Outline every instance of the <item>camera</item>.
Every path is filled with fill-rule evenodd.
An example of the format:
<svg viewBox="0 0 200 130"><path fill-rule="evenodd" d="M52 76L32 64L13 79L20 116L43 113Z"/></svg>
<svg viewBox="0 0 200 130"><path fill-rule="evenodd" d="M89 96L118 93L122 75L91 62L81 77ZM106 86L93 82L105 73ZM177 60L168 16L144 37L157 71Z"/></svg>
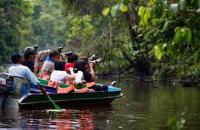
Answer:
<svg viewBox="0 0 200 130"><path fill-rule="evenodd" d="M39 51L38 50L39 45L34 45L33 47L35 51Z"/></svg>
<svg viewBox="0 0 200 130"><path fill-rule="evenodd" d="M89 62L89 63L93 63L96 64L101 62L102 60L102 58L98 58L98 59L90 61Z"/></svg>
<svg viewBox="0 0 200 130"><path fill-rule="evenodd" d="M96 59L96 55L94 54L88 58L88 61L92 61Z"/></svg>
<svg viewBox="0 0 200 130"><path fill-rule="evenodd" d="M58 51L61 53L63 48L64 47L58 47Z"/></svg>
<svg viewBox="0 0 200 130"><path fill-rule="evenodd" d="M74 53L71 51L64 53L64 55L68 56L68 57L72 55Z"/></svg>
<svg viewBox="0 0 200 130"><path fill-rule="evenodd" d="M94 54L88 58L88 62L91 63L96 64L101 62L102 60L102 58L98 58L98 60L95 54Z"/></svg>

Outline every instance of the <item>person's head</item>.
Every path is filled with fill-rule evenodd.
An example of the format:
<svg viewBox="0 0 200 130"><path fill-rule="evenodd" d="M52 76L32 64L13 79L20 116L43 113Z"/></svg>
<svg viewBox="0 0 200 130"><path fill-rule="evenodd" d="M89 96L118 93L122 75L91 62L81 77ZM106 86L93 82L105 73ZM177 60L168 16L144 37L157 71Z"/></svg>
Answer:
<svg viewBox="0 0 200 130"><path fill-rule="evenodd" d="M54 50L50 52L49 57L51 59L55 62L60 60L60 52L58 50Z"/></svg>
<svg viewBox="0 0 200 130"><path fill-rule="evenodd" d="M80 60L82 61L78 61L75 66L75 68L76 68L80 71L84 72L87 71L88 66L88 62L84 60Z"/></svg>
<svg viewBox="0 0 200 130"><path fill-rule="evenodd" d="M76 63L78 59L78 55L74 54L73 54L69 56L68 57L68 63Z"/></svg>
<svg viewBox="0 0 200 130"><path fill-rule="evenodd" d="M22 56L19 54L15 54L11 56L11 59L14 64L22 64Z"/></svg>
<svg viewBox="0 0 200 130"><path fill-rule="evenodd" d="M24 50L24 59L30 61L34 61L37 54L37 52L34 47L26 47Z"/></svg>
<svg viewBox="0 0 200 130"><path fill-rule="evenodd" d="M64 71L65 67L65 62L63 61L56 61L55 64L55 70L57 70Z"/></svg>

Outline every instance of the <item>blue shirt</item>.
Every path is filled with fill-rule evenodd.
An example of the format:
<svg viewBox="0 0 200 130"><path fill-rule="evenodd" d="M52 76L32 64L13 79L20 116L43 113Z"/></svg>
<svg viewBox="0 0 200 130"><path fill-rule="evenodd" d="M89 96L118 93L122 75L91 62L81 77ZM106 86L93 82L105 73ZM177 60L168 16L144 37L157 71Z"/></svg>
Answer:
<svg viewBox="0 0 200 130"><path fill-rule="evenodd" d="M31 71L29 68L23 65L19 64L15 64L9 68L9 74L16 76L18 76L29 80L32 86L33 85L38 85L39 81L36 77Z"/></svg>

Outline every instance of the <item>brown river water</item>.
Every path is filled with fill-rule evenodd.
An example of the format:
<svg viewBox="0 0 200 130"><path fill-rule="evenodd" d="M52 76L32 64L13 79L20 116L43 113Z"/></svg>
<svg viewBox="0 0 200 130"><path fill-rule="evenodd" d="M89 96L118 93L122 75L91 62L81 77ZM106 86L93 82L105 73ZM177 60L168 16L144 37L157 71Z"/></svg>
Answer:
<svg viewBox="0 0 200 130"><path fill-rule="evenodd" d="M5 128L30 129L54 129L63 130L61 129L70 130L137 130L167 130L169 129L167 125L168 120L174 117L182 118L185 122L183 128L185 130L200 130L200 88L194 86L188 87L184 87L178 84L174 85L170 84L152 83L147 83L135 81L130 78L121 79L117 86L121 88L124 96L115 100L110 106L92 106L84 107L66 108L66 111L62 112L49 112L45 109L39 110L19 110L13 106L9 108L0 111L0 129ZM112 82L112 79L104 79L100 82L107 83Z"/></svg>

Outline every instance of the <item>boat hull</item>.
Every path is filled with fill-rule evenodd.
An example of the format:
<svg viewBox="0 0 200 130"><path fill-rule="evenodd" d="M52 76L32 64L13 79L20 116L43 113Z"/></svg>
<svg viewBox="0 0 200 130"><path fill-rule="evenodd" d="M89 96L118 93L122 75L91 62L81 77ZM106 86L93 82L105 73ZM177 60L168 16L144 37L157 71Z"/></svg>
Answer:
<svg viewBox="0 0 200 130"><path fill-rule="evenodd" d="M102 105L109 104L116 98L118 98L122 96L121 92L119 91L115 91L117 92L96 92L82 93L78 93L60 94L49 94L49 95L55 103L61 106L68 107L74 106L78 106L98 105ZM49 108L47 107L52 107L52 103L48 98L46 95L40 94L30 94L22 97L19 101L19 107L22 108L42 107Z"/></svg>
<svg viewBox="0 0 200 130"><path fill-rule="evenodd" d="M106 90L102 89L96 91L83 93L79 92L63 93L64 94L58 93L48 94L55 103L61 106L68 106L66 107L74 106L78 106L83 105L87 106L92 104L93 105L102 105L109 104L116 98L118 98L122 96L121 89L116 87L111 86L107 86ZM40 93L41 91L34 93L29 93L24 95L20 98L18 100L14 100L18 105L19 108L27 108L36 109L42 107L48 108L48 107L52 108L52 103L49 99L47 95ZM0 97L2 97L1 103L0 101L2 107L7 102L6 96L7 98L9 94L9 97L16 96L16 94L12 93L12 86L6 86L0 85L0 95L5 95Z"/></svg>

